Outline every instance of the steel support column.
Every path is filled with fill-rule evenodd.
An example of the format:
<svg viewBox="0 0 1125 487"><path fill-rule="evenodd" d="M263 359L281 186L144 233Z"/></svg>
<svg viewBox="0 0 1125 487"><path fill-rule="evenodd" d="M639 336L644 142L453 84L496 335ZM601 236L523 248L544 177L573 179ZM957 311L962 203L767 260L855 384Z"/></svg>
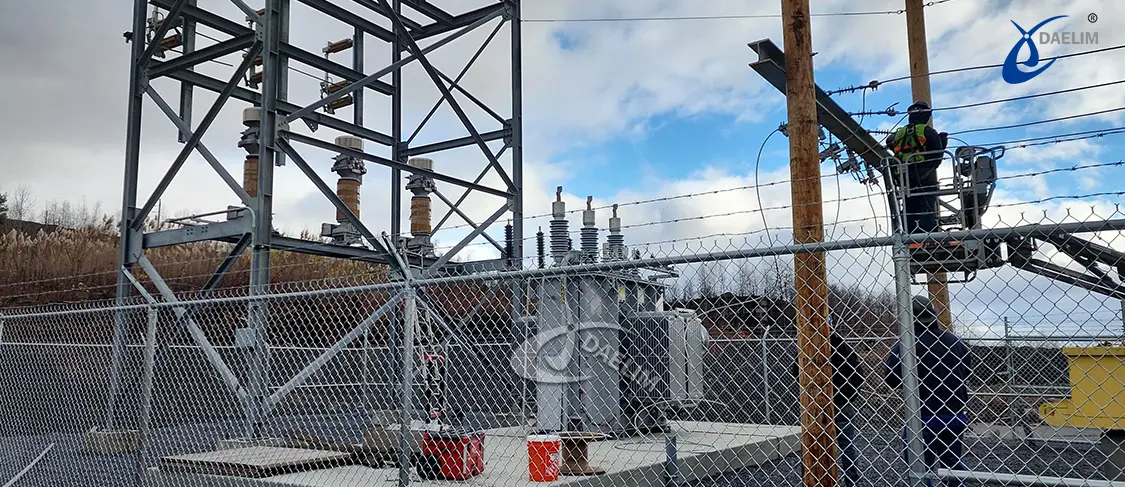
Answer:
<svg viewBox="0 0 1125 487"><path fill-rule="evenodd" d="M123 194L120 222L119 264L127 273L134 263L134 251L140 248L140 232L132 229L134 213L136 209L143 96L147 83L140 65L145 46L143 42L147 16L147 3L143 0L134 0L127 120ZM110 372L110 385L104 429L112 431L117 427L117 417L116 404L121 387L121 371L126 342L127 324L124 310L115 313ZM119 272L116 285L116 305L123 306L132 293L131 282Z"/></svg>
<svg viewBox="0 0 1125 487"><path fill-rule="evenodd" d="M250 296L260 296L269 293L270 277L270 239L272 235L273 195L273 182L274 168L280 151L277 147L279 118L277 110L278 95L282 90L281 80L284 67L280 53L283 24L288 15L283 10L288 4L283 0L265 0L264 28L262 100L260 107L260 132L258 190L254 210L256 216L251 245ZM252 344L250 348L248 379L249 400L246 429L243 434L248 438L257 438L261 436L264 419L264 404L268 391L268 366L269 356L268 343L269 301L262 299L251 299L248 311L248 322Z"/></svg>
<svg viewBox="0 0 1125 487"><path fill-rule="evenodd" d="M179 117L189 128L191 124L194 99L194 87L187 83L181 83L179 113ZM189 18L184 18L183 31L184 44L183 49L184 55L190 55L195 51L196 37L196 22ZM179 143L185 143L191 135L181 129L178 139ZM188 0L187 6L195 7L197 3L197 0ZM188 67L187 70L192 70L192 67Z"/></svg>
<svg viewBox="0 0 1125 487"><path fill-rule="evenodd" d="M400 29L398 24L392 24L393 36L391 43L391 64L396 66L392 72L392 89L391 112L392 136L394 143L391 147L391 160L405 166L407 162L405 152L407 144L402 141L402 100L403 94L402 73L401 66L397 65L402 59L402 43L401 38L404 34ZM390 187L390 234L393 242L396 246L401 238L402 202L402 170L396 167L391 170ZM392 0L392 14L397 14L401 12L401 0ZM381 3L377 5L384 7Z"/></svg>

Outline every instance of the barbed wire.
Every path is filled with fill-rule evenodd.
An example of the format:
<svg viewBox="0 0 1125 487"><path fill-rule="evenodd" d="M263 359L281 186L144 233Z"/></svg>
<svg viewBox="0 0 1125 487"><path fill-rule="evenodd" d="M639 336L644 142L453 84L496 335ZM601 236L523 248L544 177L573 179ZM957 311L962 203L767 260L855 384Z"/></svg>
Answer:
<svg viewBox="0 0 1125 487"><path fill-rule="evenodd" d="M626 225L622 225L621 230L705 220L716 218L723 218L740 215L790 209L799 206L819 205L826 203L845 202L863 199L870 199L873 195L869 191L863 195L844 197L797 205L789 204L740 210L730 212L683 217L664 220ZM1041 176L1056 173L1095 169L1109 167L1117 167L1125 165L1125 160L1113 162L1066 166L996 177L996 181ZM1093 193L1086 195L1065 195L1052 198L1000 205L990 205L994 207L1014 206L1039 203L1061 198L1081 199L1096 196L1103 196L1116 193L1108 192L1106 193ZM676 195L685 198L706 195L711 193L701 193L688 195ZM474 242L466 246L490 245L490 242ZM582 233L580 229L569 230L567 234L577 234ZM534 236L522 238L523 242L538 238ZM434 248L439 249L451 248L454 246L440 246ZM600 233L608 230L598 227ZM867 220L878 219L878 217L864 219ZM832 224L826 222L825 227ZM767 223L764 228L770 228Z"/></svg>
<svg viewBox="0 0 1125 487"><path fill-rule="evenodd" d="M619 208L672 201L681 199L732 192L779 185L809 179L822 179L834 177L835 173L824 173L819 176L806 178L788 179L772 181L766 183L745 185L720 189L689 193L624 202L616 204ZM524 221L552 217L553 213L541 213L523 217ZM443 227L441 231L451 230L461 228L467 228L471 226L467 224L458 224L458 225ZM613 209L614 203L592 207L593 210L600 210ZM567 210L564 214L570 215L584 212L585 208Z"/></svg>
<svg viewBox="0 0 1125 487"><path fill-rule="evenodd" d="M1027 205L1032 204L1037 204L1059 200L1073 200L1107 196L1120 196L1125 195L1125 191L1109 191L1107 192L1101 192L1089 193L1078 195L1058 195L1035 200L1024 201L1012 203L1005 203L990 205L991 208L1010 207Z"/></svg>
<svg viewBox="0 0 1125 487"><path fill-rule="evenodd" d="M1114 81L1048 92L1032 94L1014 97L969 103L960 105L954 105L942 107L932 107L931 111L942 111L957 110L1010 102L1027 100L1042 97L1075 92L1117 85L1125 83L1125 79ZM862 107L860 112L848 112L852 116L868 116L875 115L896 116L902 114L891 106L886 109L877 111L867 111Z"/></svg>
<svg viewBox="0 0 1125 487"><path fill-rule="evenodd" d="M1000 126L989 126L978 128L952 132L948 132L949 135L958 135L982 132L1026 127L1075 119L1117 112L1125 110L1125 106L1115 108L1083 113L1069 116L1050 119L1040 120Z"/></svg>

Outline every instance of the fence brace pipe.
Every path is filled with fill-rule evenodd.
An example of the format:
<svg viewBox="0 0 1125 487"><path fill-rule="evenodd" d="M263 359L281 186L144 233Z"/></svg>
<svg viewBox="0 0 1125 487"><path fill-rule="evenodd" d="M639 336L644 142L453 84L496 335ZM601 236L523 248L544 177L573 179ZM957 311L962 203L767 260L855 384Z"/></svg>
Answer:
<svg viewBox="0 0 1125 487"><path fill-rule="evenodd" d="M914 320L912 309L911 274L909 268L910 253L906 244L899 233L893 245L893 257L896 280L896 290L898 306L898 317L900 332L900 364L902 380L902 389L905 405L905 413L908 473L908 484L920 487L925 485L925 469L923 457L921 405L916 352L916 337L914 331Z"/></svg>
<svg viewBox="0 0 1125 487"><path fill-rule="evenodd" d="M1028 475L975 471L963 471L938 468L933 476L948 479L956 479L978 481L988 483L1032 487L1125 487L1125 482L1062 477L1053 477L1034 475Z"/></svg>

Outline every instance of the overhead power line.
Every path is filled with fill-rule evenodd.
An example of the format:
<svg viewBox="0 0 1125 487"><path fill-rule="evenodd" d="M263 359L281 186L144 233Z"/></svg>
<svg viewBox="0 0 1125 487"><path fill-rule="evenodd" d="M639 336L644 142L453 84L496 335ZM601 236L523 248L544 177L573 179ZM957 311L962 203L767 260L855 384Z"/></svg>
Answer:
<svg viewBox="0 0 1125 487"><path fill-rule="evenodd" d="M1024 95L1015 97L976 102L966 104L932 108L931 111L943 111L963 109L996 104L1005 103L1061 94L1069 93L1116 85L1125 83L1125 79L1060 90L1048 92ZM893 108L889 108L881 111L864 111L849 113L849 115L856 116L879 115L895 116L903 114Z"/></svg>
<svg viewBox="0 0 1125 487"><path fill-rule="evenodd" d="M826 91L826 94L831 95L842 93L848 93L862 90L877 89L884 84L911 79L915 77L939 75L978 70L999 68L1003 66L1002 62L1001 64L992 64L971 66L934 71L913 75L904 76L882 80L874 80L865 85L851 86L834 90ZM1085 51L1081 51L1057 56L1051 59L1062 59L1106 52L1117 50L1125 48L1125 44L1112 46Z"/></svg>
<svg viewBox="0 0 1125 487"><path fill-rule="evenodd" d="M1109 109L1063 117L1001 126L997 126L985 127L954 132L949 132L949 135L957 135L989 131L1002 130L1025 127L1075 119L1082 118L1125 110L1125 107L1119 107L1117 108Z"/></svg>
<svg viewBox="0 0 1125 487"><path fill-rule="evenodd" d="M1114 127L1112 128L1092 130L1028 138L974 145L985 147L1003 146L1008 149L1027 147L1074 141L1125 133L1125 127Z"/></svg>
<svg viewBox="0 0 1125 487"><path fill-rule="evenodd" d="M724 14L722 15L695 15L673 16L646 16L624 17L588 18L522 18L521 23L592 23L625 22L674 21L721 20L756 19L781 18L781 14ZM861 16L894 15L900 15L904 13L904 9L876 11L830 12L811 13L811 17L838 17ZM953 0L934 0L923 5L927 7L949 2Z"/></svg>

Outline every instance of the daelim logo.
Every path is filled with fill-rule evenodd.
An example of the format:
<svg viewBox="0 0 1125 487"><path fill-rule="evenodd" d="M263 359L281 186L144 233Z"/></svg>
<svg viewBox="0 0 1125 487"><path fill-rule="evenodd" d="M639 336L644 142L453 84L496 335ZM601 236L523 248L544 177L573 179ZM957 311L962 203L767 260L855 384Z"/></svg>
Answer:
<svg viewBox="0 0 1125 487"><path fill-rule="evenodd" d="M1036 31L1048 23L1058 19L1068 17L1065 15L1059 15L1044 20L1029 30L1025 30L1012 19L1011 23L1021 32L1021 37L1008 54L1002 68L1002 76L1005 81L1011 84L1019 84L1027 81L1039 75L1053 64L1058 58L1053 58L1042 66L1030 71L1023 71L1019 66L1034 68L1040 64L1040 59L1038 49L1033 37ZM1029 50L1029 57L1024 61L1020 62L1016 61L1022 49L1026 45Z"/></svg>

